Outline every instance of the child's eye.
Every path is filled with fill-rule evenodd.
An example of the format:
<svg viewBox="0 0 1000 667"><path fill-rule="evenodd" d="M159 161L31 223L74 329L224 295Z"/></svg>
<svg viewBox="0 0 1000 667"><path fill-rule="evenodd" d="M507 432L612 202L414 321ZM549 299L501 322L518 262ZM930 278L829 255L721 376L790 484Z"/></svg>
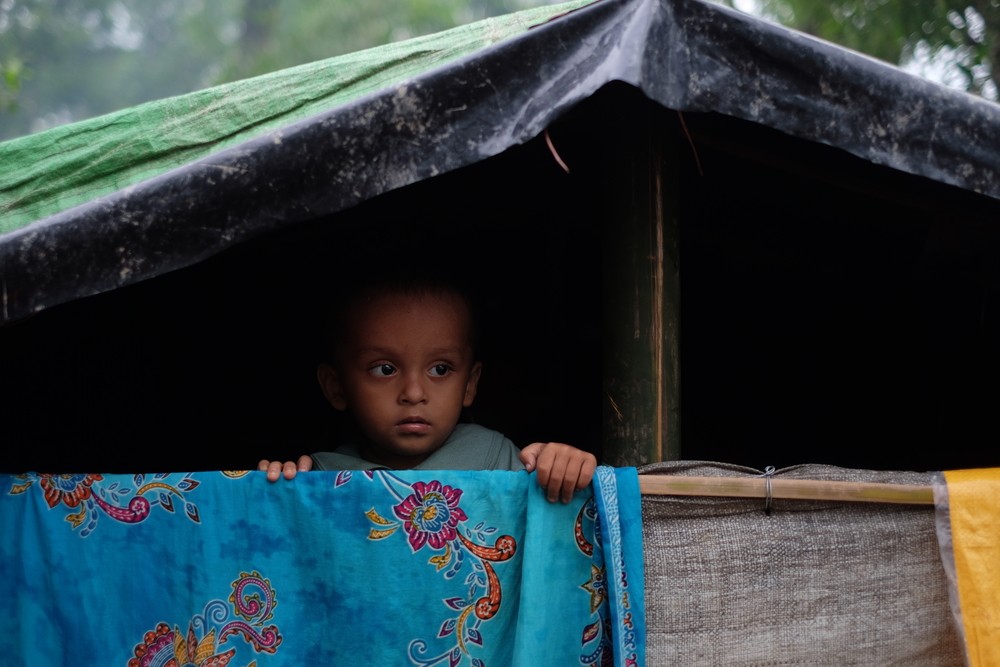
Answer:
<svg viewBox="0 0 1000 667"><path fill-rule="evenodd" d="M382 377L390 376L394 374L396 369L392 364L380 364L372 367L369 371L371 375Z"/></svg>
<svg viewBox="0 0 1000 667"><path fill-rule="evenodd" d="M451 371L451 367L445 364L438 364L430 368L429 374L433 376L437 376L439 377L447 375Z"/></svg>

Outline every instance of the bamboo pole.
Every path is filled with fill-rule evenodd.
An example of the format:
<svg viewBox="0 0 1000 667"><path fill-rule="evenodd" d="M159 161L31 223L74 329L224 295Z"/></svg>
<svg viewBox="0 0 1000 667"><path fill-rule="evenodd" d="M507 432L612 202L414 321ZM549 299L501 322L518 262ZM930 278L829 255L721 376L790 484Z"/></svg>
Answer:
<svg viewBox="0 0 1000 667"><path fill-rule="evenodd" d="M770 477L770 498L776 499L823 500L925 505L934 505L932 486L883 483L790 479ZM745 497L766 499L768 495L768 480L765 476L755 477L716 477L649 475L639 475L640 493L647 495L664 495L718 497Z"/></svg>

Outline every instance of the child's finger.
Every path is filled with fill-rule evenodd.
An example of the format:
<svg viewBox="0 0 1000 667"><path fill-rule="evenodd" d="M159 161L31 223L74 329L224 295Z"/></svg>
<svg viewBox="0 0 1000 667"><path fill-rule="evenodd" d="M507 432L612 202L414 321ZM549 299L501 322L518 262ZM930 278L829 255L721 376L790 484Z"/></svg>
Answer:
<svg viewBox="0 0 1000 667"><path fill-rule="evenodd" d="M588 454L581 466L579 475L576 484L576 489L582 489L590 485L596 470L597 460L592 454Z"/></svg>
<svg viewBox="0 0 1000 667"><path fill-rule="evenodd" d="M538 454L539 450L543 447L542 443L533 443L522 448L519 454L519 458L521 462L525 467L526 471L530 472L534 471L537 464Z"/></svg>
<svg viewBox="0 0 1000 667"><path fill-rule="evenodd" d="M574 459L568 463L562 480L560 492L562 503L568 503L572 500L574 492L579 488L579 480L581 476L582 460Z"/></svg>
<svg viewBox="0 0 1000 667"><path fill-rule="evenodd" d="M267 481L274 482L280 478L282 470L282 465L280 461L275 461L261 460L258 465L258 470L265 471L266 473Z"/></svg>
<svg viewBox="0 0 1000 667"><path fill-rule="evenodd" d="M564 488L567 475L567 460L563 457L557 458L552 462L545 485L547 493L547 499L551 502L555 502L565 497ZM572 492L570 492L570 500L572 496ZM568 503L568 500L563 501Z"/></svg>

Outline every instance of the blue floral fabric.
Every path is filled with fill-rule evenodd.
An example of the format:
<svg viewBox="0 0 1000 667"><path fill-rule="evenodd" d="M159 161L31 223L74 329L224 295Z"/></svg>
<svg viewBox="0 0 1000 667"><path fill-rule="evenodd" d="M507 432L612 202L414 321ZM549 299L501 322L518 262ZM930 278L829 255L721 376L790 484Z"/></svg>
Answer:
<svg viewBox="0 0 1000 667"><path fill-rule="evenodd" d="M0 588L5 610L5 638L0 664L47 666L198 667L361 664L434 666L581 665L645 665L645 639L640 502L636 469L600 467L590 489L579 492L571 504L549 503L531 473L497 471L370 471L310 472L290 482L269 483L260 471L154 474L0 475Z"/></svg>

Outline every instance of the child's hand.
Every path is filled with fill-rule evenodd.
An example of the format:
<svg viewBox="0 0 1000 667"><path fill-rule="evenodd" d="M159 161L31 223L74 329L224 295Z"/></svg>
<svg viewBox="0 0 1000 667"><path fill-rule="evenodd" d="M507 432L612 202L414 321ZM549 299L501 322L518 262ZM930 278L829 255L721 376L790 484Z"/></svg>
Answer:
<svg viewBox="0 0 1000 667"><path fill-rule="evenodd" d="M594 455L564 443L532 443L521 450L519 457L528 472L537 471L538 482L546 489L547 497L550 502L561 500L564 504L571 501L575 490L584 488L590 484L598 461Z"/></svg>
<svg viewBox="0 0 1000 667"><path fill-rule="evenodd" d="M296 476L297 472L304 472L312 470L312 458L308 455L301 455L297 462L291 461L284 462L276 461L261 460L258 465L258 471L267 471L267 479L271 482L275 482L283 475L285 479L292 479Z"/></svg>

